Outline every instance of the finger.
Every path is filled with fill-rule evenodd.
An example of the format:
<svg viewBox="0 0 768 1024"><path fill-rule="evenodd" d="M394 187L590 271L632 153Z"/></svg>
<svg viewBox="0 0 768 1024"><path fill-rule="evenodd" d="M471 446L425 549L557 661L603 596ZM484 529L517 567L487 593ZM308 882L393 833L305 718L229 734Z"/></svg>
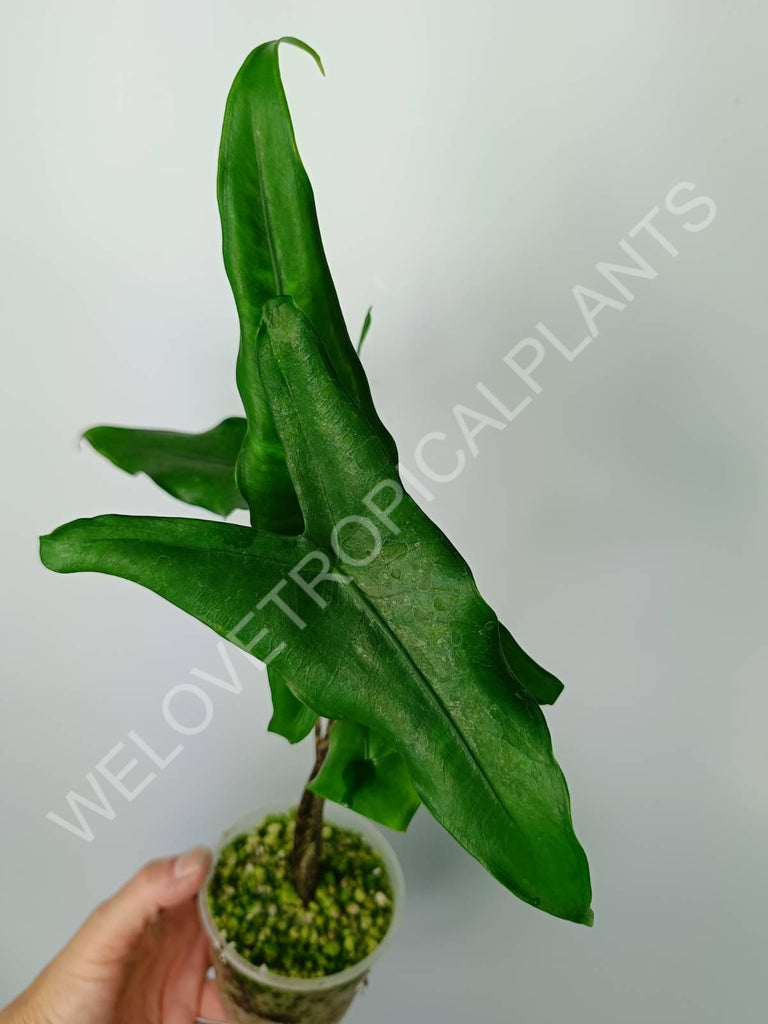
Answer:
<svg viewBox="0 0 768 1024"><path fill-rule="evenodd" d="M97 908L88 920L78 936L78 944L89 946L97 954L101 951L110 958L123 955L131 949L135 942L162 909L175 907L192 898L203 883L211 862L211 853L207 848L199 847L179 856L153 861L146 865L114 896Z"/></svg>
<svg viewBox="0 0 768 1024"><path fill-rule="evenodd" d="M258 346L258 367L266 388L275 425L286 452L286 458L302 509L308 533L320 542L327 542L331 529L344 515L365 511L361 501L377 483L396 472L375 430L365 420L334 374L319 338L310 322L287 297L268 302L264 309Z"/></svg>
<svg viewBox="0 0 768 1024"><path fill-rule="evenodd" d="M220 996L214 979L206 979L202 989L199 1012L199 1016L209 1020L224 1022L230 1020L225 1009Z"/></svg>
<svg viewBox="0 0 768 1024"><path fill-rule="evenodd" d="M198 1015L211 957L210 941L201 924L197 910L193 903L189 902L163 913L160 920L161 944L158 957L159 967L159 977L158 991L164 992L166 1008L163 1024L191 1024Z"/></svg>

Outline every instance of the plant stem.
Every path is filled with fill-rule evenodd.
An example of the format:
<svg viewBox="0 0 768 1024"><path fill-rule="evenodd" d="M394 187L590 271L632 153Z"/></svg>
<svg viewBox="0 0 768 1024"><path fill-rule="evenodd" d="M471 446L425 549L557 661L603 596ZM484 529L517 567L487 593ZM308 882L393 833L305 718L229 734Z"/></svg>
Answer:
<svg viewBox="0 0 768 1024"><path fill-rule="evenodd" d="M297 812L294 841L291 858L291 875L294 886L305 905L313 898L318 882L321 855L324 799L311 792L308 786L317 775L327 754L329 742L329 734L333 723L329 722L324 733L320 718L315 723L314 733L315 745L315 762L299 804Z"/></svg>

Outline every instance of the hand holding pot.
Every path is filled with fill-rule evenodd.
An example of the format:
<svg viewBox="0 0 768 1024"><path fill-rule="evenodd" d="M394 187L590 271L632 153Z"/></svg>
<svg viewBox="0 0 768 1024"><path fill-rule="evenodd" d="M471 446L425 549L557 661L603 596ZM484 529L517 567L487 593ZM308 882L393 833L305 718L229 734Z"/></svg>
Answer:
<svg viewBox="0 0 768 1024"><path fill-rule="evenodd" d="M210 851L200 847L178 857L148 863L118 893L97 908L74 937L25 992L0 1013L0 1024L190 1024L197 1016L225 1020L225 1014L212 982L205 978L210 961L210 946L199 922L194 897L202 885L210 863Z"/></svg>

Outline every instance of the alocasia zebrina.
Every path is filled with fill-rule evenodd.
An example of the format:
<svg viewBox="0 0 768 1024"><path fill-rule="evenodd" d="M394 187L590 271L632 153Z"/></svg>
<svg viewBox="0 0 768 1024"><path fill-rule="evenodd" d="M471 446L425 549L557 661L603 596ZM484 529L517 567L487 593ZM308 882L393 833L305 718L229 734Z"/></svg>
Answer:
<svg viewBox="0 0 768 1024"><path fill-rule="evenodd" d="M338 731L313 789L394 827L404 827L420 800L457 840L509 889L536 907L572 921L591 924L589 873L585 856L573 832L567 791L539 704L553 702L561 688L558 681L529 658L479 595L467 563L401 487L393 442L376 414L361 365L347 335L320 241L311 189L298 155L280 78L276 42L259 47L246 59L228 99L218 172L226 267L235 293L242 330L237 380L248 422L228 420L202 436L96 427L88 436L110 460L132 472L142 469L173 494L221 513L247 504L251 527L191 519L108 516L71 522L41 540L42 561L58 572L96 571L123 577L151 589L257 656L268 657L275 714L271 727L295 740L309 732L317 715L337 720Z"/></svg>

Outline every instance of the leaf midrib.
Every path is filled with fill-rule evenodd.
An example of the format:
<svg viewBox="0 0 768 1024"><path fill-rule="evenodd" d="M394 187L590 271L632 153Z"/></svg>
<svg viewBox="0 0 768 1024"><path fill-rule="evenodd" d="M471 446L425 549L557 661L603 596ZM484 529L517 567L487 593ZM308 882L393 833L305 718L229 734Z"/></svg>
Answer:
<svg viewBox="0 0 768 1024"><path fill-rule="evenodd" d="M404 655L405 659L422 684L422 688L432 700L456 737L467 758L476 770L494 799L502 808L505 814L514 821L514 817L494 785L488 774L477 757L461 729L449 712L444 702L432 685L429 678L416 662L406 647L381 613L376 605L359 586L356 580L352 579L353 592L372 619L376 621L389 641Z"/></svg>

